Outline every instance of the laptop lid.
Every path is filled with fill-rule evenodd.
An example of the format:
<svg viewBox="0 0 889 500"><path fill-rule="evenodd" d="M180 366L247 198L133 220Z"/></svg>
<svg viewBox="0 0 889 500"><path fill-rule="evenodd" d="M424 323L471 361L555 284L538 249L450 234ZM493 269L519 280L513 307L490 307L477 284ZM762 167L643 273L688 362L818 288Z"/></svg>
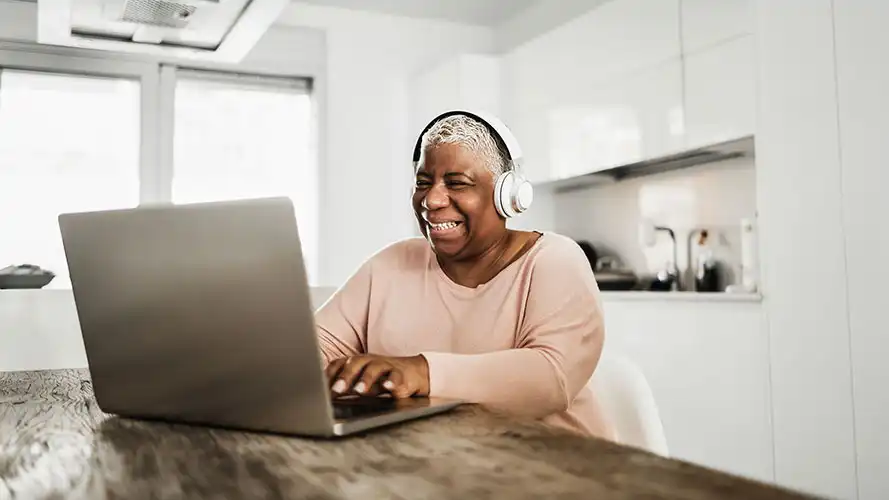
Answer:
<svg viewBox="0 0 889 500"><path fill-rule="evenodd" d="M60 215L59 222L96 399L104 411L122 415L209 424L264 431L329 434L334 421L317 340L312 306L293 205L287 197L150 207Z"/></svg>

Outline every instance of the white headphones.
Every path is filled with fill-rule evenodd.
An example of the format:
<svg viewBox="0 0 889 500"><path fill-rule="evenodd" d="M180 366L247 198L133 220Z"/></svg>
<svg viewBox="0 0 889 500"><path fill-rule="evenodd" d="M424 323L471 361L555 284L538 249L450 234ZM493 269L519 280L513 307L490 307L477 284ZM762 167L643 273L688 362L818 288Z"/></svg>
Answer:
<svg viewBox="0 0 889 500"><path fill-rule="evenodd" d="M474 119L485 125L497 144L508 154L509 168L496 179L494 191L494 203L499 214L506 218L514 217L528 210L533 200L533 187L520 172L520 162L522 155L518 142L506 125L495 116L481 112L471 112L460 110L453 110L441 114L432 120L422 131L417 139L413 155L414 169L420 161L423 135L438 121L449 116L458 115L464 115Z"/></svg>

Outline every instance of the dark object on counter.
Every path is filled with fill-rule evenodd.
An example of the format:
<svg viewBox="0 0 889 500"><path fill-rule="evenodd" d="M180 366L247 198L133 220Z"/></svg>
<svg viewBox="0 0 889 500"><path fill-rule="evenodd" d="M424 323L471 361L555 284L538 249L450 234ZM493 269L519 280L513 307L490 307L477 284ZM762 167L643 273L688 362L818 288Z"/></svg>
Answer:
<svg viewBox="0 0 889 500"><path fill-rule="evenodd" d="M695 291L700 292L718 292L722 291L720 275L720 270L718 262L714 262L712 263L703 265L696 275L695 278Z"/></svg>
<svg viewBox="0 0 889 500"><path fill-rule="evenodd" d="M634 272L625 268L617 258L608 256L604 256L600 257L598 252L590 242L582 240L576 241L584 253L590 263L591 268L594 272L596 280L600 290L607 291L620 291L634 289L638 282L638 278Z"/></svg>
<svg viewBox="0 0 889 500"><path fill-rule="evenodd" d="M598 259L596 266L595 273L596 280L600 290L607 291L622 291L631 290L635 288L638 282L638 277L633 271L623 266L617 258L605 256Z"/></svg>
<svg viewBox="0 0 889 500"><path fill-rule="evenodd" d="M719 265L718 261L714 258L712 249L709 244L709 231L705 229L700 231L698 243L699 253L697 260L694 278L695 287L695 291L702 292L718 292L722 290Z"/></svg>
<svg viewBox="0 0 889 500"><path fill-rule="evenodd" d="M675 275L664 270L661 270L649 284L648 289L651 291L662 291L666 292L673 291L675 281L677 280Z"/></svg>
<svg viewBox="0 0 889 500"><path fill-rule="evenodd" d="M18 265L10 266L0 269L0 289L41 289L52 281L56 276L53 272L31 264Z"/></svg>

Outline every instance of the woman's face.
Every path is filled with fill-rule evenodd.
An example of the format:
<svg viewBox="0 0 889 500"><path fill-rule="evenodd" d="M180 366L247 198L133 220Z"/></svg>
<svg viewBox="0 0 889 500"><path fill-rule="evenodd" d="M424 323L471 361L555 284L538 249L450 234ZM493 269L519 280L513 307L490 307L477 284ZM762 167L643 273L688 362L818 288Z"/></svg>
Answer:
<svg viewBox="0 0 889 500"><path fill-rule="evenodd" d="M457 260L472 257L485 250L490 243L500 237L505 231L505 221L496 211L493 201L494 179L492 173L475 153L457 144L440 144L426 149L417 168L412 203L421 231L439 257Z"/></svg>

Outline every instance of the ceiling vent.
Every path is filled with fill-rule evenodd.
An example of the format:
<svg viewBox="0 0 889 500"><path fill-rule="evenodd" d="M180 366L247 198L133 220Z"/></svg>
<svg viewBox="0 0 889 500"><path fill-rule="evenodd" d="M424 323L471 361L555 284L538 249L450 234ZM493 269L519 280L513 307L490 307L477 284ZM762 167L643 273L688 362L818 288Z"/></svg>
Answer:
<svg viewBox="0 0 889 500"><path fill-rule="evenodd" d="M38 43L176 58L205 60L228 63L237 63L249 52L259 39L278 18L289 3L289 0L38 0Z"/></svg>

